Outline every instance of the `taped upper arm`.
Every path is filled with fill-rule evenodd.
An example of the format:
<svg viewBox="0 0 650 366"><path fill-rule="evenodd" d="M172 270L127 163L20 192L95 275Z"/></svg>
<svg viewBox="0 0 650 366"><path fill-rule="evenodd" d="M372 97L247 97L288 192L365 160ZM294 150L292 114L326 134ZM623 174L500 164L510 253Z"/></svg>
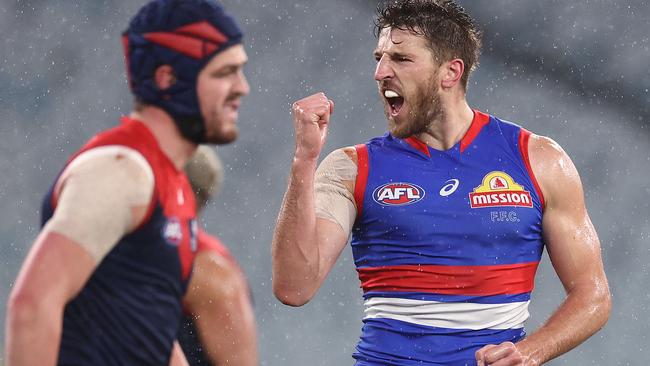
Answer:
<svg viewBox="0 0 650 366"><path fill-rule="evenodd" d="M338 149L329 154L321 163L316 171L315 180L315 205L317 217L329 220L338 224L348 236L351 231L356 217L356 207L353 194L355 181L357 173L356 156L356 151L352 148L345 148L343 149Z"/></svg>
<svg viewBox="0 0 650 366"><path fill-rule="evenodd" d="M106 146L89 150L76 157L63 172L55 187L57 202L53 216L44 227L44 231L53 231L64 235L80 245L90 253L95 260L100 261L124 235L137 227L145 216L153 195L154 181L152 169L141 154L134 150L123 146Z"/></svg>

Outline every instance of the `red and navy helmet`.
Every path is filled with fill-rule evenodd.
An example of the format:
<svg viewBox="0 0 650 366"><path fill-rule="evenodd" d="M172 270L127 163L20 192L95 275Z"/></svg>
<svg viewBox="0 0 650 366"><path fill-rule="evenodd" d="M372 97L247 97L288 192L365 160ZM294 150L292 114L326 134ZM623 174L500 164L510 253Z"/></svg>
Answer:
<svg viewBox="0 0 650 366"><path fill-rule="evenodd" d="M233 17L227 14L221 6L212 0L155 0L142 7L131 21L128 28L123 34L123 40L129 85L134 95L142 102L160 107L171 115L183 136L193 142L200 143L205 141L205 123L201 114L196 87L198 74L213 56L233 45L241 43L243 34ZM165 64L173 67L176 77L176 84L165 90L161 90L156 86L154 75L156 68Z"/></svg>

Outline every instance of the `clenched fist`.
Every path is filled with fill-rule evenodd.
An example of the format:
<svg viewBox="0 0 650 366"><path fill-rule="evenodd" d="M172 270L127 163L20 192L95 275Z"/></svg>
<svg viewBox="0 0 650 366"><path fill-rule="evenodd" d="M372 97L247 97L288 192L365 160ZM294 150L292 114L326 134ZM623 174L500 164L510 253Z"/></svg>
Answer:
<svg viewBox="0 0 650 366"><path fill-rule="evenodd" d="M498 345L487 345L476 352L477 366L536 366L539 364L523 354L513 342L504 342Z"/></svg>
<svg viewBox="0 0 650 366"><path fill-rule="evenodd" d="M324 93L320 92L302 99L294 103L292 109L296 143L295 159L318 159L322 148L325 143L330 116L333 112L334 108L334 102L328 99Z"/></svg>

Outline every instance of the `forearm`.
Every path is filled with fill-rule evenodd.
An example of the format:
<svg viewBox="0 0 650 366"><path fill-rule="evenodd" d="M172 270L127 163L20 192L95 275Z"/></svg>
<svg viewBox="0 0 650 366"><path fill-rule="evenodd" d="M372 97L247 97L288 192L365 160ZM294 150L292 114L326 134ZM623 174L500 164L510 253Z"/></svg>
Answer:
<svg viewBox="0 0 650 366"><path fill-rule="evenodd" d="M297 305L306 302L313 294L318 283L319 265L319 255L316 226L316 219L314 201L314 174L317 161L294 159L291 171L287 191L278 218L272 246L273 268L273 285L275 294L282 301Z"/></svg>
<svg viewBox="0 0 650 366"><path fill-rule="evenodd" d="M60 344L62 321L62 311L55 306L46 306L34 299L29 299L12 296L8 305L6 323L5 354L8 366L56 365Z"/></svg>
<svg viewBox="0 0 650 366"><path fill-rule="evenodd" d="M580 344L603 327L609 316L611 304L609 292L606 285L596 286L596 290L589 288L582 290L576 289L570 292L563 303L541 327L526 338L518 343L517 347L523 352L534 365L540 365L569 351Z"/></svg>

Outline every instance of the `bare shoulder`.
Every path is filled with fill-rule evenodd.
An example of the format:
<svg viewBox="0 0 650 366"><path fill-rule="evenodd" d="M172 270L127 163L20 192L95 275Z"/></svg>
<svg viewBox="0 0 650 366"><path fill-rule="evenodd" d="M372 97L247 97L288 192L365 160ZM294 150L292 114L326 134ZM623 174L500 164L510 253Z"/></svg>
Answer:
<svg viewBox="0 0 650 366"><path fill-rule="evenodd" d="M241 270L235 261L215 251L209 250L203 250L196 254L194 265L194 273L206 273L206 278L215 279L213 278L231 277L239 277L241 274Z"/></svg>
<svg viewBox="0 0 650 366"><path fill-rule="evenodd" d="M205 250L198 253L194 260L193 269L193 274L189 286L188 296L185 299L191 303L198 301L211 301L215 298L233 296L242 292L247 292L247 284L243 273L238 265L233 261L213 251Z"/></svg>
<svg viewBox="0 0 650 366"><path fill-rule="evenodd" d="M528 147L529 151L530 162L533 172L548 203L561 197L568 195L579 195L578 199L582 199L582 184L577 170L574 164L564 149L555 141L548 137L531 134Z"/></svg>
<svg viewBox="0 0 650 366"><path fill-rule="evenodd" d="M552 139L548 137L535 134L530 135L529 145L530 153L534 153L538 156L544 156L551 159L554 159L566 154L564 150L557 142Z"/></svg>

